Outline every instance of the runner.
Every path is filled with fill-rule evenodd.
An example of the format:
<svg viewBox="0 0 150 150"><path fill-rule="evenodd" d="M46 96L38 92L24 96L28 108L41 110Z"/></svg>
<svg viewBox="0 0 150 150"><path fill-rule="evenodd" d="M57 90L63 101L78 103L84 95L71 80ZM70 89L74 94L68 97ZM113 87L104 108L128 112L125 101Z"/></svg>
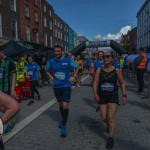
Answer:
<svg viewBox="0 0 150 150"><path fill-rule="evenodd" d="M94 63L94 69L96 73L96 70L104 65L103 61L103 57L102 57L104 53L103 51L99 51L98 60L97 59Z"/></svg>
<svg viewBox="0 0 150 150"><path fill-rule="evenodd" d="M66 137L67 136L67 132L66 125L68 117L69 109L69 105L71 94L71 82L73 82L74 81L76 76L79 69L80 68L76 66L78 65L70 58L62 55L63 50L61 46L60 45L56 45L54 49L54 52L55 58L50 59L47 63L46 67L47 73L50 79L53 80L54 84L54 93L59 104L60 114L61 112L62 119L59 124L59 127L61 131L61 135L62 137ZM74 74L74 76L70 77L70 70L74 68L77 68ZM49 74L51 69L52 71L53 76Z"/></svg>
<svg viewBox="0 0 150 150"><path fill-rule="evenodd" d="M16 97L15 87L16 85L16 68L14 62L10 58L6 57L3 51L3 49L4 48L0 47L0 91L1 91L11 96L15 99ZM15 122L15 118L14 118L8 122L6 128L4 130L4 134L9 134L14 128Z"/></svg>
<svg viewBox="0 0 150 150"><path fill-rule="evenodd" d="M77 80L76 83L77 81L76 86L79 87L80 87L81 82L81 78L83 71L83 64L82 59L81 61L79 54L76 58L76 61L79 66L79 70L77 74L77 78L76 78Z"/></svg>
<svg viewBox="0 0 150 150"><path fill-rule="evenodd" d="M99 106L100 110L100 114L102 121L106 123L108 125L108 129L109 137L105 148L112 149L114 145L114 140L113 138L115 130L115 118L119 103L118 88L117 81L119 81L121 87L122 93L123 94L122 99L123 105L127 104L126 103L126 91L124 82L121 70L112 66L113 57L112 53L108 52L105 52L103 56L104 64L105 65L101 68L97 69L94 79L93 87L94 95L95 100L100 104Z"/></svg>
<svg viewBox="0 0 150 150"><path fill-rule="evenodd" d="M30 88L31 94L30 101L27 105L29 106L33 104L34 102L34 92L37 94L38 98L38 100L40 100L40 96L39 92L36 87L38 85L38 81L40 77L40 69L39 65L35 62L34 63L34 58L31 56L29 56L28 59L29 62L26 67L27 74L30 82Z"/></svg>
<svg viewBox="0 0 150 150"><path fill-rule="evenodd" d="M17 111L18 113L20 109L19 106L13 98L7 95L0 91L0 112L4 112L3 113L0 118L0 150L4 150L4 146L2 138L3 130L3 125L6 123L17 114Z"/></svg>

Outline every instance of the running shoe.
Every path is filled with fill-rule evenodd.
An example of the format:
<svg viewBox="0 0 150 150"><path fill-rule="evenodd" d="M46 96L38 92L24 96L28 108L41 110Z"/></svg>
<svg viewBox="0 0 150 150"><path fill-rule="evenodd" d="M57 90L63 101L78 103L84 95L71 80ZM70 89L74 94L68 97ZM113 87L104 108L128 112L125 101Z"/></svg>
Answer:
<svg viewBox="0 0 150 150"><path fill-rule="evenodd" d="M58 128L61 128L63 125L63 120L61 120L58 124Z"/></svg>
<svg viewBox="0 0 150 150"><path fill-rule="evenodd" d="M60 128L64 125L63 120L61 120L58 124L58 128ZM65 124L68 125L68 122Z"/></svg>
<svg viewBox="0 0 150 150"><path fill-rule="evenodd" d="M29 106L33 105L34 101L32 100L26 105Z"/></svg>
<svg viewBox="0 0 150 150"><path fill-rule="evenodd" d="M11 133L12 132L14 128L14 124L12 125L8 125L5 130L4 129L3 135L7 135Z"/></svg>
<svg viewBox="0 0 150 150"><path fill-rule="evenodd" d="M67 132L66 125L64 125L60 128L61 132L61 137L66 137L67 136Z"/></svg>
<svg viewBox="0 0 150 150"><path fill-rule="evenodd" d="M106 144L106 148L108 149L112 149L114 146L114 139L111 137L110 136Z"/></svg>
<svg viewBox="0 0 150 150"><path fill-rule="evenodd" d="M39 96L38 94L38 100L42 99L41 98L40 94Z"/></svg>
<svg viewBox="0 0 150 150"><path fill-rule="evenodd" d="M78 84L76 84L76 87L80 87L80 85Z"/></svg>

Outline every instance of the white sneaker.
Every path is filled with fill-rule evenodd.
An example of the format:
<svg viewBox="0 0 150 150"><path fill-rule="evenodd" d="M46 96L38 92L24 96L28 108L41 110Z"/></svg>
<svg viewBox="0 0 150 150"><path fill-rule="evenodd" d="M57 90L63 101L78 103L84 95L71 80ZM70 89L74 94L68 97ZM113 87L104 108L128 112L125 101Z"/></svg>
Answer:
<svg viewBox="0 0 150 150"><path fill-rule="evenodd" d="M78 87L80 87L80 85L78 84L75 85Z"/></svg>

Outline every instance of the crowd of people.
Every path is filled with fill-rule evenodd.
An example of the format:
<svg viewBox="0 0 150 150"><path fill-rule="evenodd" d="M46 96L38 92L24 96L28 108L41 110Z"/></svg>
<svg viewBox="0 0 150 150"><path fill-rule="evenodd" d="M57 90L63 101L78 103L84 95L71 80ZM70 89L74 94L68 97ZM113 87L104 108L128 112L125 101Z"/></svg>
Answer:
<svg viewBox="0 0 150 150"><path fill-rule="evenodd" d="M35 101L35 97L34 93L36 93L36 99L39 100L41 99L41 94L38 89L37 86L41 87L47 85L52 84L53 86L54 93L59 105L59 110L62 118L58 125L62 137L67 137L67 127L69 111L69 105L71 97L71 87L74 83L78 88L82 86L81 81L82 75L85 73L91 75L91 84L93 88L94 97L95 101L99 104L98 110L100 114L102 120L106 125L108 133L108 140L106 144L106 148L112 149L114 145L115 123L115 118L119 104L118 84L119 82L122 93L122 102L125 106L127 97L126 90L123 78L124 63L124 59L121 57L119 58L110 52L106 52L100 51L98 56L90 57L82 60L80 55L76 56L76 57L69 53L65 53L60 45L56 45L54 48L54 55L55 57L48 60L45 56L38 60L33 56L28 56L23 53L13 59L8 58L4 53L2 47L0 47L0 105L0 111L4 112L4 114L1 118L0 125L7 122L7 126L4 130L3 134L7 134L11 132L15 124L15 120L14 115L20 110L19 106L16 102L20 103L21 101L29 99L27 106L32 106ZM145 65L145 55L143 54L140 58L135 67L139 70L139 74L141 74L141 70L140 66ZM4 96L12 103L6 102L5 104ZM139 83L140 86L142 83Z"/></svg>

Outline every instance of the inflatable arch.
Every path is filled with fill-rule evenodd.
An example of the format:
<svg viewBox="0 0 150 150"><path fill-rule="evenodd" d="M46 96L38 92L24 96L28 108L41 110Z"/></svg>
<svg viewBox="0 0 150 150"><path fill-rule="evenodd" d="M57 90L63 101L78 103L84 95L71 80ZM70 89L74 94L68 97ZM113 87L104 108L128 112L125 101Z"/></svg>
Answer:
<svg viewBox="0 0 150 150"><path fill-rule="evenodd" d="M116 42L112 40L108 40L110 41L93 41L83 42L81 43L70 52L71 53L74 55L77 55L83 51L84 51L85 48L89 48L100 47L111 47L114 51L115 49L116 53L121 54L127 54L127 50L125 49L120 45Z"/></svg>

